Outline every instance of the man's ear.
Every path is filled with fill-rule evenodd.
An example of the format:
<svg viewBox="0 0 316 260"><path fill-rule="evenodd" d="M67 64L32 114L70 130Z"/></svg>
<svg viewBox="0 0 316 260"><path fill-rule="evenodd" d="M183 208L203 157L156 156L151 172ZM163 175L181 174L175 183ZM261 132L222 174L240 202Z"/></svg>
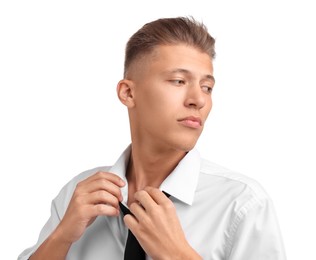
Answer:
<svg viewBox="0 0 316 260"><path fill-rule="evenodd" d="M134 98L134 84L132 81L125 79L121 80L120 80L117 85L117 94L120 101L129 108L133 107L135 105Z"/></svg>

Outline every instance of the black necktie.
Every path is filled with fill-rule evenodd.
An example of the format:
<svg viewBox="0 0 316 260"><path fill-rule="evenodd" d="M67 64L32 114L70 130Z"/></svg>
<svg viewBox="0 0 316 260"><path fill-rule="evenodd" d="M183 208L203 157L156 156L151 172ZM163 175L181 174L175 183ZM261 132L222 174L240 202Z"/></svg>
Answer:
<svg viewBox="0 0 316 260"><path fill-rule="evenodd" d="M124 260L144 260L146 259L144 250L143 249L136 238L130 230L128 230L128 236L125 249L124 256ZM121 203L119 203L122 213L123 211L124 216L127 214L131 214L130 210L127 208Z"/></svg>
<svg viewBox="0 0 316 260"><path fill-rule="evenodd" d="M124 260L144 260L147 258L143 249L136 238L130 230L128 230L128 236L125 249L124 256ZM127 208L120 202L119 204L120 208L124 215L124 216L127 214L132 214L128 208ZM168 198L170 195L168 193L164 192L163 192Z"/></svg>

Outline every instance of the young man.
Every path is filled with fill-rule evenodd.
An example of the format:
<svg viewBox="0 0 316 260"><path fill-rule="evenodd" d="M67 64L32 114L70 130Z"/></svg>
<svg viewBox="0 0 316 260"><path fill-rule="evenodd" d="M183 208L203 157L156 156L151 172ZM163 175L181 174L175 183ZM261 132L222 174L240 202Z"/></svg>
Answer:
<svg viewBox="0 0 316 260"><path fill-rule="evenodd" d="M265 260L284 260L285 256L281 237L271 201L265 192L255 181L200 158L198 151L194 147L199 137L212 106L212 91L215 82L213 74L214 40L209 34L205 26L191 18L180 17L156 20L145 25L131 37L126 47L124 78L117 84L117 93L120 100L128 109L132 142L112 167L101 167L84 172L77 176L66 185L52 203L51 217L41 231L37 244L20 255L18 259L74 259L78 260L117 259L127 259L137 259L127 253L127 244L132 232L145 252L148 259L160 259ZM132 213L123 216L128 207Z"/></svg>

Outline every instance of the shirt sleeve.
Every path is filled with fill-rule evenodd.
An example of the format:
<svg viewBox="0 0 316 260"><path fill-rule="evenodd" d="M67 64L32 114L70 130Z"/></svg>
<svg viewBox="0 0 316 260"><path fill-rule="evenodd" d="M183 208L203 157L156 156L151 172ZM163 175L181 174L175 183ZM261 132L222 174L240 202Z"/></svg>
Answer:
<svg viewBox="0 0 316 260"><path fill-rule="evenodd" d="M51 203L51 214L48 220L42 229L39 236L37 243L33 246L24 250L18 257L18 260L28 260L29 258L46 239L56 228L60 222L64 215L68 207L68 205L72 197L74 191L76 187L77 183L85 179L96 172L100 170L107 171L110 167L99 167L83 172L76 176L71 180L61 189L59 193Z"/></svg>
<svg viewBox="0 0 316 260"><path fill-rule="evenodd" d="M268 198L263 199L253 198L245 204L236 215L231 229L231 233L226 260L286 260L286 256L279 226L272 201Z"/></svg>
<svg viewBox="0 0 316 260"><path fill-rule="evenodd" d="M60 218L57 211L56 202L57 201L53 200L51 206L51 215L50 217L42 229L39 236L37 243L33 246L24 250L18 257L18 260L28 260L30 257L37 249L56 228L60 221Z"/></svg>

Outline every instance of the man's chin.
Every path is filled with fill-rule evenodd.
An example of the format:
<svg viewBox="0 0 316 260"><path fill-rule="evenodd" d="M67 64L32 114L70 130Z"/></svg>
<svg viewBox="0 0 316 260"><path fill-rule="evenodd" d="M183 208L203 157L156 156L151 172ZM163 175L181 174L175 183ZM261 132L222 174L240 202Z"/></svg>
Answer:
<svg viewBox="0 0 316 260"><path fill-rule="evenodd" d="M194 141L188 142L189 141L185 141L178 144L178 149L182 151L187 152L191 151L195 146L197 142L198 141Z"/></svg>

